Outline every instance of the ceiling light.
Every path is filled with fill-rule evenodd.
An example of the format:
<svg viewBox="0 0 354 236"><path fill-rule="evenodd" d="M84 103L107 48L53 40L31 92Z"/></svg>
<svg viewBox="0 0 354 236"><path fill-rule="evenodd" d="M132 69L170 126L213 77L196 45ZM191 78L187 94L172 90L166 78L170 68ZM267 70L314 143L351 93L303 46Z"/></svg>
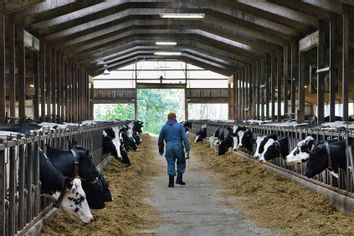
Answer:
<svg viewBox="0 0 354 236"><path fill-rule="evenodd" d="M200 19L205 17L205 14L203 13L160 13L160 17L163 18L181 18L196 19Z"/></svg>
<svg viewBox="0 0 354 236"><path fill-rule="evenodd" d="M156 45L160 45L167 46L172 45L177 45L177 42L175 42L169 41L171 42L167 41L160 41L155 43Z"/></svg>
<svg viewBox="0 0 354 236"><path fill-rule="evenodd" d="M154 55L169 56L176 56L181 55L181 52L155 52Z"/></svg>
<svg viewBox="0 0 354 236"><path fill-rule="evenodd" d="M34 88L34 85L32 84L28 85L32 88Z"/></svg>

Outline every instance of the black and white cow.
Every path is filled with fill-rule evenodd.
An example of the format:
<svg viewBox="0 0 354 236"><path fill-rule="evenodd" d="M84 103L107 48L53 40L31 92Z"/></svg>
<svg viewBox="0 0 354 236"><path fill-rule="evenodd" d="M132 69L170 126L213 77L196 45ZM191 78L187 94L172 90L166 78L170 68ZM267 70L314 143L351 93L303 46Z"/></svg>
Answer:
<svg viewBox="0 0 354 236"><path fill-rule="evenodd" d="M29 134L30 132L31 131L42 132L44 129L45 128L37 124L33 123L20 123L22 124L10 125L12 124L0 125L0 130L4 131L19 132L17 133Z"/></svg>
<svg viewBox="0 0 354 236"><path fill-rule="evenodd" d="M186 132L187 134L192 127L192 122L187 120L188 121L181 122L185 130L185 134Z"/></svg>
<svg viewBox="0 0 354 236"><path fill-rule="evenodd" d="M268 139L264 146L264 150L259 159L259 161L263 162L271 160L276 158L279 157L285 158L289 153L289 138L287 137L282 137L277 140L271 139L273 138Z"/></svg>
<svg viewBox="0 0 354 236"><path fill-rule="evenodd" d="M120 161L124 164L130 167L131 163L131 162L128 156L127 152L124 147L121 143L122 141L120 137L120 132L119 127L116 126L112 128L109 128L103 131L103 139L102 150L103 154L112 154L116 159Z"/></svg>
<svg viewBox="0 0 354 236"><path fill-rule="evenodd" d="M310 155L311 152L316 144L316 143L313 137L311 136L307 136L305 139L300 141L297 145L286 157L286 163L289 165L293 165L300 164L307 161L309 159Z"/></svg>
<svg viewBox="0 0 354 236"><path fill-rule="evenodd" d="M126 126L121 127L119 131L119 137L121 137L122 143L121 143L123 146L127 151L132 150L137 151L138 148L136 143L133 137L132 132L132 127L133 126L129 127L125 125Z"/></svg>
<svg viewBox="0 0 354 236"><path fill-rule="evenodd" d="M64 151L47 146L47 154L49 159L54 166L58 170L67 177L74 178L78 175L82 181L82 185L87 197L87 200L90 207L94 209L101 209L105 207L105 201L109 201L111 199L105 199L104 196L109 189L103 189L102 185L106 183L102 183L102 179L99 179L100 175L101 175L95 166L93 162L92 157L87 149L81 146L76 145L69 151ZM75 161L78 160L77 167L77 173L75 173Z"/></svg>
<svg viewBox="0 0 354 236"><path fill-rule="evenodd" d="M133 127L133 137L137 145L140 145L141 143L141 136L143 124L143 122L138 120L135 120L133 124L134 124Z"/></svg>
<svg viewBox="0 0 354 236"><path fill-rule="evenodd" d="M214 133L213 136L212 135L209 139L210 147L212 149L214 148L214 144L215 142L218 138L220 134L220 128L218 127Z"/></svg>
<svg viewBox="0 0 354 236"><path fill-rule="evenodd" d="M238 143L237 145L237 149L244 148L245 148L249 151L252 152L253 148L253 135L251 130L244 127L240 126L236 128L236 135ZM235 146L234 147L235 149Z"/></svg>
<svg viewBox="0 0 354 236"><path fill-rule="evenodd" d="M224 135L224 131L222 131L222 132L216 140L214 144L214 150L217 155L222 155L226 153L227 151L233 147L233 143L232 132L233 134L232 128L228 127L228 129L227 127L228 133L225 138Z"/></svg>
<svg viewBox="0 0 354 236"><path fill-rule="evenodd" d="M54 166L43 152L40 152L39 159L40 157L40 172L41 190L41 194L47 195L54 200L57 201L59 200L61 194L64 194L62 200L55 205L61 208L65 214L78 221L85 224L88 224L94 221L91 211L88 204L84 190L82 188L80 179L75 179L73 180L65 176L58 170Z"/></svg>
<svg viewBox="0 0 354 236"><path fill-rule="evenodd" d="M275 134L269 134L271 135L263 136L258 136L256 139L256 150L254 154L255 159L256 158L260 158L262 154L264 151L264 147L266 143L267 143L269 139L277 140L277 135Z"/></svg>
<svg viewBox="0 0 354 236"><path fill-rule="evenodd" d="M196 134L195 141L194 139L195 144L197 142L203 141L206 138L207 134L207 124L203 124L205 125L202 125L200 129Z"/></svg>
<svg viewBox="0 0 354 236"><path fill-rule="evenodd" d="M339 168L346 170L347 166L346 155L346 147L345 140L341 140L339 141L321 143L315 146L312 150L309 158L306 165L305 174L307 177L311 178L320 173L327 168L331 172L338 173ZM335 174L333 175L338 177Z"/></svg>

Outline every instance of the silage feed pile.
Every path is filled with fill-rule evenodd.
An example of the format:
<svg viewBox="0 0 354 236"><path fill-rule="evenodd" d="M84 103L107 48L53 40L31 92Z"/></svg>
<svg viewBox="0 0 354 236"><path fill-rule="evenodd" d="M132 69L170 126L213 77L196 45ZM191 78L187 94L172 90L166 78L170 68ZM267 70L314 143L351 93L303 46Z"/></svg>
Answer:
<svg viewBox="0 0 354 236"><path fill-rule="evenodd" d="M148 216L153 216L157 213L149 206L143 203L144 196L148 194L146 184L150 177L155 175L152 161L153 155L152 147L156 147L156 141L151 136L144 134L142 138L143 142L139 147L137 152L130 151L128 154L132 162L132 166L128 168L115 159L105 167L103 173L105 177L109 182L110 188L114 201L106 203L106 208L99 210L91 210L96 220L96 221L89 225L80 225L69 218L62 213L52 221L47 223L43 230L42 235L99 235L105 236L112 235L135 235L140 231L157 225L158 222L152 221L155 217L145 217Z"/></svg>
<svg viewBox="0 0 354 236"><path fill-rule="evenodd" d="M217 156L209 147L209 142L205 141L201 143L193 143L193 139L190 135L192 155L192 158L200 158L207 168L218 173L218 179L227 191L225 194L229 196L237 196L237 200L233 202L234 207L244 209L249 218L254 220L260 226L273 229L277 231L282 235L354 235L354 216L347 216L337 211L335 208L323 195L311 192L299 185L283 178L274 172L267 169L260 163L251 162L231 151L222 156Z"/></svg>

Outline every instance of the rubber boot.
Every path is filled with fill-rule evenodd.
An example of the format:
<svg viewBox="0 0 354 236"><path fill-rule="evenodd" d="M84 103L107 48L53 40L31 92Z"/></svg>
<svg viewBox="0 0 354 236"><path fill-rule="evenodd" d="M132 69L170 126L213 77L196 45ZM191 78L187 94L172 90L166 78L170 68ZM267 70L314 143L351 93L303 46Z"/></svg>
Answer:
<svg viewBox="0 0 354 236"><path fill-rule="evenodd" d="M174 176L173 175L169 175L169 182L168 187L173 188L174 188Z"/></svg>
<svg viewBox="0 0 354 236"><path fill-rule="evenodd" d="M186 185L185 181L184 183L183 180L183 174L182 173L178 173L176 181L176 184L182 185Z"/></svg>

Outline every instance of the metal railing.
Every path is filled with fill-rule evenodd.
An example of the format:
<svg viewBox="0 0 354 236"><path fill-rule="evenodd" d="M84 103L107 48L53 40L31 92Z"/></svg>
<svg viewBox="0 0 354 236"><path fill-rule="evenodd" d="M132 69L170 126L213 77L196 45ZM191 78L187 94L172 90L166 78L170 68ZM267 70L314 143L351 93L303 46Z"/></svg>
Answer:
<svg viewBox="0 0 354 236"><path fill-rule="evenodd" d="M289 139L289 151L296 147L297 143L305 138L306 136L311 135L316 140L326 140L336 138L342 140L346 140L346 151L347 169L345 170L339 169L339 177L338 179L333 176L326 170L312 178L316 181L314 181L304 176L305 168L306 164L305 163L294 166L288 166L283 158L280 157L270 161L269 162L285 170L290 173L296 173L302 175L304 179L340 193L354 198L354 176L352 172L353 170L353 164L352 149L354 142L354 132L348 131L325 130L316 128L301 128L283 127L267 125L251 125L243 124L241 125L251 129L254 139L257 136L268 135L274 133L281 136L287 136ZM200 129L202 125L207 124L207 135L208 137L212 136L218 127L226 129L227 127L231 127L236 124L236 122L226 121L192 120L192 132L196 132ZM255 151L255 144L253 149Z"/></svg>
<svg viewBox="0 0 354 236"><path fill-rule="evenodd" d="M96 166L103 161L102 152L102 130L117 125L112 123L106 123L92 126L84 126L68 130L49 130L38 133L33 132L29 135L24 136L10 137L3 139L0 138L0 236L22 235L52 208L49 199L40 195L39 148L46 151L46 144L59 149L65 150L69 150L69 139L73 137L81 145L89 149Z"/></svg>

